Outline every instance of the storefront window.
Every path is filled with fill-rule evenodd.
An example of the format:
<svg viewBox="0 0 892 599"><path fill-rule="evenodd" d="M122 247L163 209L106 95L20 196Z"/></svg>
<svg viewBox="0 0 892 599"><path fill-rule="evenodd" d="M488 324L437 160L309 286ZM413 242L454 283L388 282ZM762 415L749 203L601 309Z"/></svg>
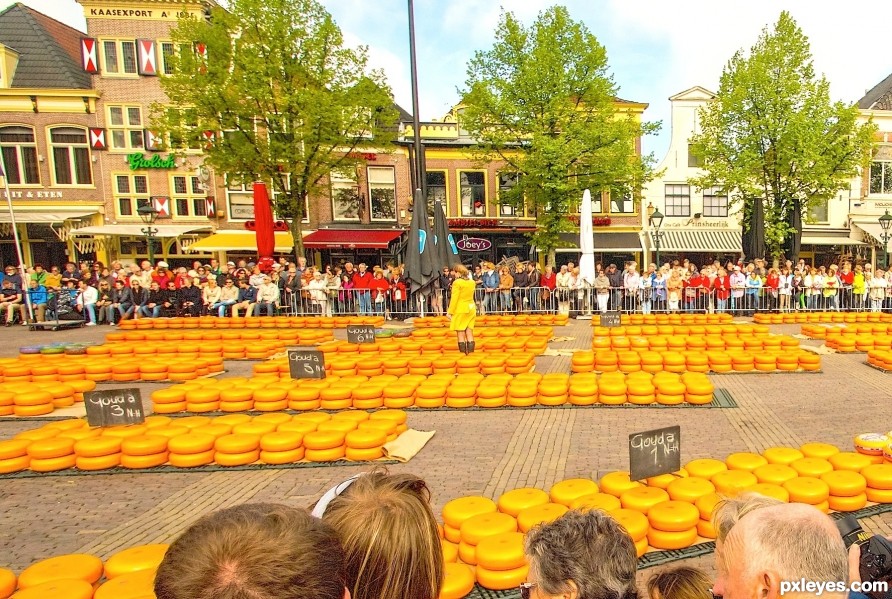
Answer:
<svg viewBox="0 0 892 599"><path fill-rule="evenodd" d="M395 182L394 167L369 167L367 171L368 176L369 194L372 221L393 221L396 215L395 206Z"/></svg>
<svg viewBox="0 0 892 599"><path fill-rule="evenodd" d="M461 207L461 216L486 216L485 173L477 171L459 171Z"/></svg>
<svg viewBox="0 0 892 599"><path fill-rule="evenodd" d="M9 185L36 185L40 183L38 165L38 158L33 129L26 127L18 127L13 126L0 128L0 151L2 151L3 164Z"/></svg>
<svg viewBox="0 0 892 599"><path fill-rule="evenodd" d="M58 127L50 130L54 172L56 184L61 185L92 185L92 167L86 131L81 129L69 127Z"/></svg>

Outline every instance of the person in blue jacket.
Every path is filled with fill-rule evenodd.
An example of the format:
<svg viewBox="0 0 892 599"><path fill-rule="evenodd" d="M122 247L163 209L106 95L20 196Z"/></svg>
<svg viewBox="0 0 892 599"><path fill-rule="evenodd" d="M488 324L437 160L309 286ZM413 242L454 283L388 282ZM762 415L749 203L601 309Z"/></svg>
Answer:
<svg viewBox="0 0 892 599"><path fill-rule="evenodd" d="M30 318L27 314L28 311L23 307L23 325L35 322L34 318L36 317L36 322L45 322L45 317L48 299L48 293L46 287L39 283L37 279L32 279L29 284L29 291L28 296L31 308Z"/></svg>

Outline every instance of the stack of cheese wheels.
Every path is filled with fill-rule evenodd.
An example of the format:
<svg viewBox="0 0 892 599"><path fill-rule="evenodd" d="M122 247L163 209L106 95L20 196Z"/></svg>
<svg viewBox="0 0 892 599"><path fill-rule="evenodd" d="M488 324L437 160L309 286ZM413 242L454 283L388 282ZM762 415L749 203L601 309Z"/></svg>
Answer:
<svg viewBox="0 0 892 599"><path fill-rule="evenodd" d="M260 457L260 443L261 435L253 432L235 432L218 437L214 443L214 461L218 464L224 466L238 466L252 464L258 461ZM233 426L233 431L251 424Z"/></svg>
<svg viewBox="0 0 892 599"><path fill-rule="evenodd" d="M451 563L447 562L444 566L444 577L439 597L438 599L462 599L473 590L475 582L474 570L467 565L459 563Z"/></svg>
<svg viewBox="0 0 892 599"><path fill-rule="evenodd" d="M879 503L888 503L892 502L892 464L887 464L872 464L864 468L860 472L866 480L867 487L866 490L867 500Z"/></svg>
<svg viewBox="0 0 892 599"><path fill-rule="evenodd" d="M102 470L116 467L120 465L122 456L121 449L123 441L122 437L106 436L100 436L81 440L75 444L74 451L77 456L75 466L81 470Z"/></svg>
<svg viewBox="0 0 892 599"><path fill-rule="evenodd" d="M478 516L496 514L498 510L495 502L488 498L477 496L468 496L449 501L442 509L444 542L442 540L444 556L452 555L457 556L462 542L461 528L464 522Z"/></svg>
<svg viewBox="0 0 892 599"><path fill-rule="evenodd" d="M698 536L698 524L700 520L699 510L689 502L683 501L668 500L652 506L647 512L650 528L647 537L649 546L660 549L679 549L693 544Z"/></svg>
<svg viewBox="0 0 892 599"><path fill-rule="evenodd" d="M208 465L214 462L215 456L215 443L217 438L213 434L201 432L179 426L175 428L185 428L187 434L179 434L170 438L168 442L168 460L170 465L181 468L189 468Z"/></svg>
<svg viewBox="0 0 892 599"><path fill-rule="evenodd" d="M305 452L303 445L303 433L299 431L276 430L262 435L260 439L260 450L259 458L262 463L269 464L284 464L298 461L304 458ZM289 417L285 414L285 421L280 424L290 421Z"/></svg>
<svg viewBox="0 0 892 599"><path fill-rule="evenodd" d="M515 588L528 578L529 568L523 551L524 537L522 532L508 532L485 537L481 540L476 548L475 556L477 564L475 571L477 582L485 588L496 590L506 590Z"/></svg>
<svg viewBox="0 0 892 599"><path fill-rule="evenodd" d="M882 463L882 458L884 450L892 441L887 435L880 433L865 433L857 435L854 439L854 445L856 452L876 458L876 463Z"/></svg>
<svg viewBox="0 0 892 599"><path fill-rule="evenodd" d="M13 413L17 416L36 416L45 415L53 412L55 408L53 404L54 396L49 390L34 390L18 393L14 397L13 404L14 402Z"/></svg>
<svg viewBox="0 0 892 599"><path fill-rule="evenodd" d="M21 597L28 599L45 599L49 597L65 597L90 599L93 595L94 585L103 575L103 564L97 557L85 554L70 554L46 559L33 564L20 573L18 580L19 592L15 595L17 599Z"/></svg>
<svg viewBox="0 0 892 599"><path fill-rule="evenodd" d="M305 459L312 462L335 461L346 457L346 448L344 444L347 432L355 430L357 424L344 420L340 421L342 425L336 426L339 422L334 420L320 423L315 431L305 434L303 441L305 449ZM346 426L353 423L352 427Z"/></svg>
<svg viewBox="0 0 892 599"><path fill-rule="evenodd" d="M121 446L121 466L130 469L139 469L156 467L166 464L169 458L168 446L169 438L162 435L153 435L150 428L146 434L133 436L123 439Z"/></svg>
<svg viewBox="0 0 892 599"><path fill-rule="evenodd" d="M477 546L483 538L498 534L517 531L518 525L516 518L506 513L497 511L475 515L462 522L460 529L460 541L458 545L458 556L464 564L477 565L476 552Z"/></svg>
<svg viewBox="0 0 892 599"><path fill-rule="evenodd" d="M30 459L29 468L36 472L47 472L61 470L74 467L76 462L75 447L77 442L73 439L69 438L52 437L45 439L35 440L28 445L27 452Z"/></svg>
<svg viewBox="0 0 892 599"><path fill-rule="evenodd" d="M702 498L715 495L715 487L708 479L691 476L677 478L669 483L666 488L671 500L678 502L686 502L694 505L699 509L698 503ZM698 535L707 538L716 538L709 518L703 518L703 511L699 512L700 518L696 525Z"/></svg>

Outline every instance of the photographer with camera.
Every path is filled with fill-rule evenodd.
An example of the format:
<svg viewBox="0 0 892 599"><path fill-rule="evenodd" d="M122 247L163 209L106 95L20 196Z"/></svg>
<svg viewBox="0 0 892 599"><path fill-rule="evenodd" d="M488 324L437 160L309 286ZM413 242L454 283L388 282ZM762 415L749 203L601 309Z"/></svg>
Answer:
<svg viewBox="0 0 892 599"><path fill-rule="evenodd" d="M836 522L837 527L848 550L849 578L849 585L856 583L885 583L885 589L879 588L866 589L859 591L852 590L849 594L849 599L891 599L892 595L889 591L892 580L892 544L889 539L876 535L871 535L865 532L856 519L852 515L847 515Z"/></svg>

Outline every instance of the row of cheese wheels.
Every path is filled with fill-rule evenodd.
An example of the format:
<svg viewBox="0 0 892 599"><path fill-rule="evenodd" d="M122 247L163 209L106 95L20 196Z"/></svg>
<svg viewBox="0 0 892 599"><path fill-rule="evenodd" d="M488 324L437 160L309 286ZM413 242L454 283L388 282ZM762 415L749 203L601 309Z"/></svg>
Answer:
<svg viewBox="0 0 892 599"><path fill-rule="evenodd" d="M389 356L341 357L324 360L328 375L341 377L356 375L369 377L380 376L400 376L408 374L427 376L435 374L462 374L481 373L486 375L503 373L516 374L528 372L533 368L535 355L531 353L499 354L479 352L469 355L463 355L457 352L449 352L435 357L418 355L410 356ZM289 377L289 366L286 358L277 358L254 365L252 373L256 376Z"/></svg>
<svg viewBox="0 0 892 599"><path fill-rule="evenodd" d="M372 413L359 410L341 413L335 417L319 412L291 416L283 413L266 414L252 418L243 414L232 414L213 418L200 416L175 419L163 416L149 416L144 424L121 427L89 428L85 420L75 419L52 422L40 428L20 433L10 440L0 442L0 473L18 472L27 468L37 472L47 472L73 468L84 470L102 470L120 466L129 469L149 468L165 465L186 468L215 463L222 466L238 466L256 463L283 464L301 461L322 462L339 460L368 461L383 458L383 445L407 430L405 411L385 410Z"/></svg>
<svg viewBox="0 0 892 599"><path fill-rule="evenodd" d="M732 497L744 492L755 492L784 501L808 503L823 511L853 511L865 507L868 502L892 503L892 464L877 463L877 458L853 452L841 452L837 447L822 443L808 443L798 449L782 447L769 448L761 454L733 453L726 460L698 459L687 463L681 471L648 479L643 483L630 480L627 472L610 472L599 480L571 479L556 483L548 492L535 488L521 488L506 492L495 500L480 496L463 497L447 502L442 509L442 542L445 561L460 564L447 569L446 592L440 597L459 598L469 593L475 581L488 589L503 590L513 588L526 579L528 569L523 552L524 534L536 525L556 519L570 509L601 509L618 521L630 535L640 556L650 549L660 550L679 549L716 537L711 521L712 512L723 497Z"/></svg>
<svg viewBox="0 0 892 599"><path fill-rule="evenodd" d="M867 353L868 358L867 363L883 370L892 371L892 351L888 350L869 350Z"/></svg>
<svg viewBox="0 0 892 599"><path fill-rule="evenodd" d="M244 358L260 360L266 359L284 349L291 342L280 340L262 340L236 341L228 340L226 341L194 341L185 343L162 341L143 341L110 343L87 348L86 354L90 356L100 356L113 357L138 355L143 356L159 355L167 359L182 355L200 354L228 359L239 359Z"/></svg>
<svg viewBox="0 0 892 599"><path fill-rule="evenodd" d="M887 461L892 462L892 432L884 434L882 433L865 433L857 435L854 440L855 450L859 453L874 457L881 456Z"/></svg>
<svg viewBox="0 0 892 599"><path fill-rule="evenodd" d="M544 326L563 326L569 323L569 316L565 314L490 314L478 316L475 321L475 325L479 327L491 327ZM418 317L413 320L413 326L420 328L448 328L450 320L445 316L429 316L425 317Z"/></svg>
<svg viewBox="0 0 892 599"><path fill-rule="evenodd" d="M320 344L317 348L328 356L363 357L378 355L387 356L424 354L435 355L445 351L457 351L456 339L453 335L451 338L433 339L401 338L381 338L374 343L360 344L352 344L342 341ZM550 337L546 336L512 337L486 337L476 339L477 350L505 353L530 352L540 354L545 350Z"/></svg>
<svg viewBox="0 0 892 599"><path fill-rule="evenodd" d="M87 357L69 356L63 361L42 364L12 365L3 368L2 383L55 383L70 384L84 381L97 382L170 381L174 382L192 380L197 378L224 371L223 357L196 353L159 356L118 356L113 360L92 356Z"/></svg>
<svg viewBox="0 0 892 599"><path fill-rule="evenodd" d="M818 338L822 339L829 335L856 335L868 333L869 334L892 334L892 324L882 323L877 323L873 324L857 324L835 325L817 324L819 325L804 325L800 328L801 334L813 338ZM892 323L892 318L888 321Z"/></svg>
<svg viewBox="0 0 892 599"><path fill-rule="evenodd" d="M6 382L0 383L0 416L40 416L52 413L56 409L68 407L84 400L83 393L95 390L96 383L92 381L77 380L65 383L47 382Z"/></svg>
<svg viewBox="0 0 892 599"><path fill-rule="evenodd" d="M639 351L648 350L671 350L675 351L692 350L709 350L713 351L736 350L762 351L767 350L797 349L800 345L799 340L788 336L767 336L755 335L742 337L717 335L707 335L703 336L688 334L687 335L667 336L660 335L650 336L601 336L593 338L591 346L593 350L611 349L616 350L634 349Z"/></svg>
<svg viewBox="0 0 892 599"><path fill-rule="evenodd" d="M734 323L721 323L719 324L659 324L625 325L617 327L607 327L595 326L592 331L594 337L652 337L656 336L667 337L680 337L693 336L697 337L710 336L720 336L728 338L745 338L756 337L763 338L771 336L769 326Z"/></svg>
<svg viewBox="0 0 892 599"><path fill-rule="evenodd" d="M792 349L788 350L764 350L760 352L740 350L727 351L711 350L700 351L694 350L675 351L629 350L621 351L603 350L574 352L571 361L571 371L576 372L611 372L618 371L627 373L641 371L655 373L663 371L674 372L715 372L719 373L756 371L765 372L806 370L807 371L819 371L821 366L821 357L816 354L803 349Z"/></svg>
<svg viewBox="0 0 892 599"><path fill-rule="evenodd" d="M270 341L279 340L304 345L333 340L334 334L332 330L306 329L279 329L223 331L211 329L190 331L121 331L106 334L106 343L146 341L150 342L173 341L190 341L194 342L203 341L219 342L242 341Z"/></svg>
<svg viewBox="0 0 892 599"><path fill-rule="evenodd" d="M168 549L168 544L152 544L132 547L115 553L103 563L98 557L87 554L70 554L43 559L27 567L17 576L12 570L0 568L0 599L12 597L16 599L154 599L153 585L156 572Z"/></svg>
<svg viewBox="0 0 892 599"><path fill-rule="evenodd" d="M713 324L730 323L733 318L731 314L727 313L710 313L706 314L698 313L669 313L633 314L623 313L621 316L621 325L666 324L682 325L703 324ZM599 318L592 318L592 326L600 326L600 322Z"/></svg>
<svg viewBox="0 0 892 599"><path fill-rule="evenodd" d="M888 322L892 321L892 315L883 313L865 312L812 311L811 311L809 312L799 312L775 314L763 313L756 313L753 318L753 322L761 324L791 324L814 323L841 323Z"/></svg>
<svg viewBox="0 0 892 599"><path fill-rule="evenodd" d="M334 317L312 316L273 316L229 318L221 318L214 316L207 316L195 318L163 318L128 320L123 321L118 324L120 330L206 329L273 328L277 329L296 328L303 329L307 328L338 329L353 325L367 325L380 326L384 324L385 320L383 316L340 316Z"/></svg>

